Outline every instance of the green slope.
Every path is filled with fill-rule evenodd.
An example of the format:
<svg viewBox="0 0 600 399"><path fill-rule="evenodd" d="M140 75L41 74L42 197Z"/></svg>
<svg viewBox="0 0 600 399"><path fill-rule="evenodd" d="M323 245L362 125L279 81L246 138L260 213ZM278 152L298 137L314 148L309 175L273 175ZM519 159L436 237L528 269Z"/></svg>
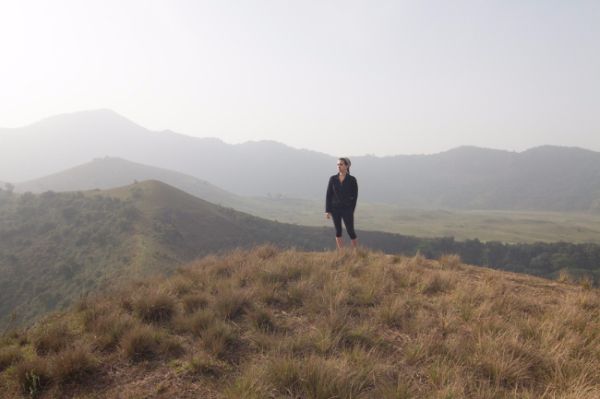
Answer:
<svg viewBox="0 0 600 399"><path fill-rule="evenodd" d="M323 249L332 243L329 229L305 228L273 222L212 204L157 181L147 181L116 189L72 193L14 194L0 191L0 326L6 326L13 318L15 323L28 323L49 310L65 307L75 299L94 289L133 277L156 273L168 273L182 264L202 255L269 242L285 246L296 246L307 249Z"/></svg>
<svg viewBox="0 0 600 399"><path fill-rule="evenodd" d="M589 242L600 243L600 213L483 210L485 211L407 209L401 206L381 203L374 204L361 200L356 214L357 226L364 230L380 231L426 237L452 236L459 240L475 239L513 243L526 242L526 243L564 241L579 243ZM274 195L267 197L245 197L236 195L221 189L207 182L185 174L128 161L123 159L106 157L42 178L15 185L18 192L75 191L94 189L110 189L149 179L161 181L204 200L263 218L288 223L312 226L329 226L322 213L324 206L323 201L290 198Z"/></svg>

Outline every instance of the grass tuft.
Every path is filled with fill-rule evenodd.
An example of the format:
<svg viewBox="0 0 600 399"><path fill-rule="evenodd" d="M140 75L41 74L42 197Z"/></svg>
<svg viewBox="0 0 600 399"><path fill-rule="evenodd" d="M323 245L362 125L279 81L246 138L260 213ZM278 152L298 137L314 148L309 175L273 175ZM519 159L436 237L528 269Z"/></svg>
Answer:
<svg viewBox="0 0 600 399"><path fill-rule="evenodd" d="M15 346L8 346L0 348L0 372L17 363L23 359L23 355L21 349Z"/></svg>
<svg viewBox="0 0 600 399"><path fill-rule="evenodd" d="M251 305L246 294L242 292L231 290L233 289L227 289L222 292L221 291L215 301L214 307L217 313L223 318L227 320L236 320L247 312Z"/></svg>
<svg viewBox="0 0 600 399"><path fill-rule="evenodd" d="M263 332L270 333L275 332L277 329L272 314L268 310L262 309L256 309L250 313L249 317L251 321L253 326L257 329Z"/></svg>
<svg viewBox="0 0 600 399"><path fill-rule="evenodd" d="M133 308L140 319L148 323L162 323L169 322L176 312L176 302L171 296L166 293L160 292L151 292L142 294L135 302Z"/></svg>
<svg viewBox="0 0 600 399"><path fill-rule="evenodd" d="M227 366L222 362L203 352L202 352L192 357L190 361L188 366L191 373L194 374L207 376L214 377L220 377L227 370Z"/></svg>
<svg viewBox="0 0 600 399"><path fill-rule="evenodd" d="M22 394L28 397L35 398L41 395L44 390L48 388L52 382L52 378L50 373L47 359L38 357L34 357L17 364L14 371L14 377L19 387Z"/></svg>
<svg viewBox="0 0 600 399"><path fill-rule="evenodd" d="M236 330L229 324L223 321L218 320L209 326L202 334L202 343L207 351L214 356L220 359L227 359L235 357L235 350L239 348L242 342Z"/></svg>
<svg viewBox="0 0 600 399"><path fill-rule="evenodd" d="M171 337L160 331L150 326L142 325L131 329L123 338L121 344L122 349L127 358L134 362L138 362L146 360L152 360L162 356L176 356L182 353L182 348L180 344Z"/></svg>
<svg viewBox="0 0 600 399"><path fill-rule="evenodd" d="M97 359L91 354L89 350L80 346L63 351L50 359L50 364L53 376L55 381L62 385L73 384L80 384L89 380L98 370L99 364Z"/></svg>
<svg viewBox="0 0 600 399"><path fill-rule="evenodd" d="M182 302L184 310L187 314L193 314L196 310L204 308L209 305L209 300L208 296L202 293L191 293L182 297Z"/></svg>
<svg viewBox="0 0 600 399"><path fill-rule="evenodd" d="M51 353L56 353L67 347L73 340L73 336L67 325L64 323L52 323L43 325L38 329L34 338L33 343L37 354L42 356Z"/></svg>

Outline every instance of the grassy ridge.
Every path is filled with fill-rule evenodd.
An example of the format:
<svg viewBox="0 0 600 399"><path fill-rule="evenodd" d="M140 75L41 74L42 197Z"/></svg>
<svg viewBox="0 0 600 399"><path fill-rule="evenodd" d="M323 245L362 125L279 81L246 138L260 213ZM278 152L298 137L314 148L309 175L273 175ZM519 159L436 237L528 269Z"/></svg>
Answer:
<svg viewBox="0 0 600 399"><path fill-rule="evenodd" d="M457 256L446 256L436 261L418 257L401 257L360 250L357 254L308 253L263 246L250 251L237 251L225 256L211 256L197 261L168 279L142 280L100 297L86 299L69 313L53 315L29 330L6 335L0 339L0 383L5 394L43 397L113 398L128 397L301 398L506 398L594 398L600 396L600 293L594 289L464 265Z"/></svg>

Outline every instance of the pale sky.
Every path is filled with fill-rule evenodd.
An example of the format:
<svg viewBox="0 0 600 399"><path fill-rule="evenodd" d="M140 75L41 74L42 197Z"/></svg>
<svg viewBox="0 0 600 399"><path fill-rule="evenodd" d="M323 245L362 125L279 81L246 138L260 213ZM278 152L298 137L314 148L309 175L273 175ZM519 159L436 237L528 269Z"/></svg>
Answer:
<svg viewBox="0 0 600 399"><path fill-rule="evenodd" d="M0 4L0 127L20 127L51 115L89 109L109 108L151 130L169 129L192 136L217 137L230 144L254 140L275 140L292 146L338 155L437 153L463 144L519 151L543 144L578 146L600 151L600 1L553 0L445 1L282 1L170 1L3 0Z"/></svg>

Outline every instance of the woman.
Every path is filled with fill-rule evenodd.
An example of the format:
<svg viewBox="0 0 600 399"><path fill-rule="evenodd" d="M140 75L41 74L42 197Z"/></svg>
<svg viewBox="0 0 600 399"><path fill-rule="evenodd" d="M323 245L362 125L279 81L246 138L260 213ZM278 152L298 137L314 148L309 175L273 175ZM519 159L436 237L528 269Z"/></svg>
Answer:
<svg viewBox="0 0 600 399"><path fill-rule="evenodd" d="M337 162L338 174L331 176L328 183L326 195L326 207L325 214L327 219L333 218L336 234L336 244L339 251L343 248L342 229L342 220L351 239L352 246L355 250L357 246L357 237L354 228L354 211L356 206L358 193L357 179L350 175L350 169L351 163L348 158L339 158Z"/></svg>

